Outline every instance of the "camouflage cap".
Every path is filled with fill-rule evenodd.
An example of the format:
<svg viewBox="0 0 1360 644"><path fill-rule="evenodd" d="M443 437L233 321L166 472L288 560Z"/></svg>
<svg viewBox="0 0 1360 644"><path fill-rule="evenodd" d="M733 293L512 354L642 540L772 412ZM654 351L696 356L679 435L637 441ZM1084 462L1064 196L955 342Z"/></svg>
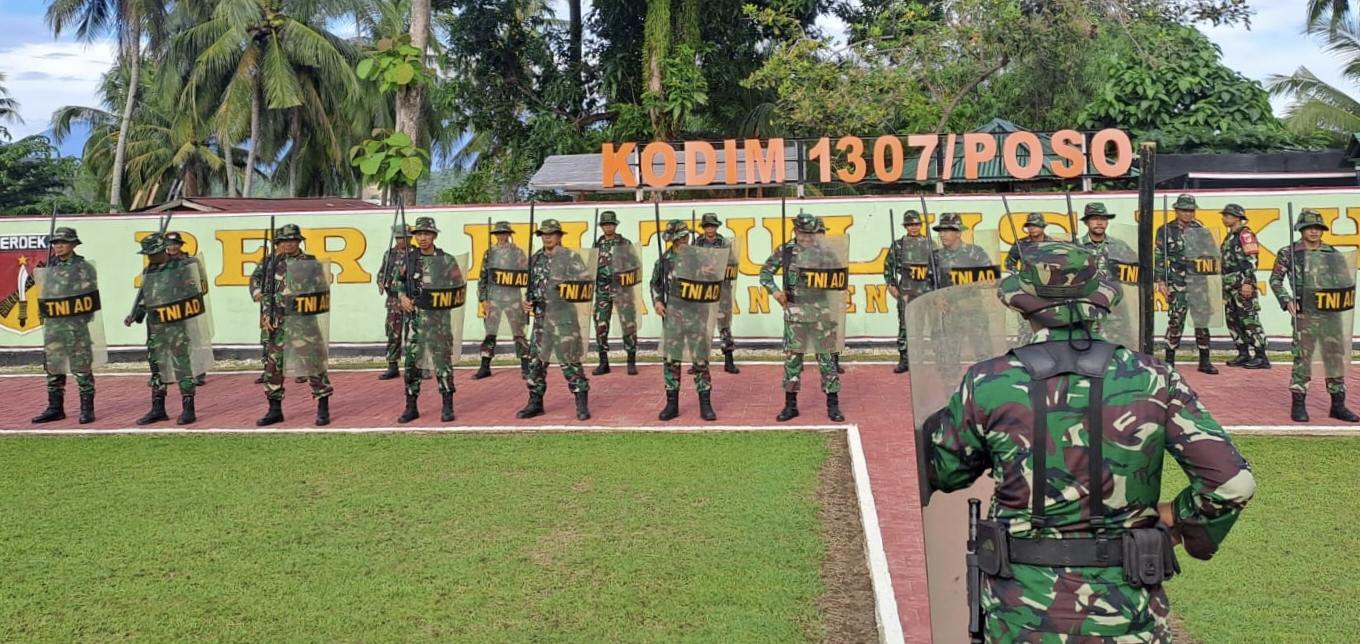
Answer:
<svg viewBox="0 0 1360 644"><path fill-rule="evenodd" d="M159 232L154 232L149 234L141 240L139 253L143 255L153 255L165 252L166 248L164 237Z"/></svg>
<svg viewBox="0 0 1360 644"><path fill-rule="evenodd" d="M300 231L300 227L294 224L285 224L274 230L274 242L291 241L302 241L304 238Z"/></svg>
<svg viewBox="0 0 1360 644"><path fill-rule="evenodd" d="M1245 210L1240 204L1230 203L1225 206L1221 212L1223 214L1233 216L1242 219L1246 218Z"/></svg>
<svg viewBox="0 0 1360 644"><path fill-rule="evenodd" d="M817 232L818 220L816 217L808 213L801 212L794 217L793 224L795 232L808 233L813 233Z"/></svg>
<svg viewBox="0 0 1360 644"><path fill-rule="evenodd" d="M80 244L81 242L75 229L70 227L57 227L54 231L50 238L49 242L63 242L75 244Z"/></svg>
<svg viewBox="0 0 1360 644"><path fill-rule="evenodd" d="M402 224L396 224L391 227L391 233L394 238L408 238L411 236L408 225Z"/></svg>
<svg viewBox="0 0 1360 644"><path fill-rule="evenodd" d="M497 221L493 226L491 230L492 234L513 234L513 228L510 222L506 221Z"/></svg>
<svg viewBox="0 0 1360 644"><path fill-rule="evenodd" d="M415 224L411 228L411 233L428 232L438 235L440 231L437 227L432 217L419 217L415 220Z"/></svg>
<svg viewBox="0 0 1360 644"><path fill-rule="evenodd" d="M1097 217L1109 219L1115 218L1115 215L1109 213L1105 205L1101 202L1091 202L1084 207L1083 214L1080 220L1084 221L1090 218Z"/></svg>
<svg viewBox="0 0 1360 644"><path fill-rule="evenodd" d="M918 211L909 209L903 213L902 222L903 225L921 225L923 222L921 215Z"/></svg>
<svg viewBox="0 0 1360 644"><path fill-rule="evenodd" d="M1180 194L1177 198L1173 205L1173 210L1197 210L1197 204L1195 198L1189 194Z"/></svg>
<svg viewBox="0 0 1360 644"><path fill-rule="evenodd" d="M1042 228L1046 227L1049 223L1045 221L1043 213L1039 212L1029 212L1027 215L1024 223L1022 227L1035 226Z"/></svg>
<svg viewBox="0 0 1360 644"><path fill-rule="evenodd" d="M1311 227L1320 227L1325 231L1329 229L1324 220L1321 213L1317 210L1312 208L1305 208L1301 212L1299 217L1295 224L1295 231L1301 232L1305 229Z"/></svg>
<svg viewBox="0 0 1360 644"><path fill-rule="evenodd" d="M947 230L964 231L968 228L963 223L959 213L950 212L940 213L938 223L933 227L935 231Z"/></svg>
<svg viewBox="0 0 1360 644"><path fill-rule="evenodd" d="M1105 315L1119 302L1121 292L1111 276L1103 273L1098 256L1089 249L1067 242L1041 242L1028 252L1024 265L1019 271L1004 278L998 286L998 296L1003 304L1019 312L1025 317L1049 328L1069 326L1079 322L1096 320Z"/></svg>
<svg viewBox="0 0 1360 644"><path fill-rule="evenodd" d="M599 225L619 225L619 220L615 211L611 210L605 210L600 213L598 221Z"/></svg>
<svg viewBox="0 0 1360 644"><path fill-rule="evenodd" d="M720 225L720 221L716 213L708 212L701 215L701 227L718 226Z"/></svg>
<svg viewBox="0 0 1360 644"><path fill-rule="evenodd" d="M663 234L663 240L668 242L687 237L690 232L688 225L683 220L673 219L668 221Z"/></svg>
<svg viewBox="0 0 1360 644"><path fill-rule="evenodd" d="M534 234L540 236L548 234L562 234L562 229L558 220L549 218L543 220L539 223L538 228Z"/></svg>
<svg viewBox="0 0 1360 644"><path fill-rule="evenodd" d="M180 233L172 231L164 234L164 238L167 245L183 245L184 241Z"/></svg>

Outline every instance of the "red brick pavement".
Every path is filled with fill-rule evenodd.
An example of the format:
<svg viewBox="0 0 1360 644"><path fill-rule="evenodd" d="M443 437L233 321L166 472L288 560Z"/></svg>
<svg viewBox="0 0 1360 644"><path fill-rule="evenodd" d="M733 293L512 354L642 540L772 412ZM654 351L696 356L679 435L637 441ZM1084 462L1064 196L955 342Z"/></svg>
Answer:
<svg viewBox="0 0 1360 644"><path fill-rule="evenodd" d="M848 422L859 426L901 622L907 641L926 641L929 637L927 594L912 440L908 377L891 374L891 364L847 364L841 403ZM532 427L550 425L656 426L655 414L664 402L657 365L643 365L639 376L629 377L620 369L604 377L592 377L591 421L576 423L572 399L555 367L549 375L546 415L530 422L513 418L527 395L514 367L498 368L492 378L473 382L467 369L457 370L456 425ZM1288 365L1278 365L1270 371L1224 370L1218 377L1189 372L1188 378L1210 410L1224 425L1289 425ZM144 377L112 376L99 378L97 404L99 420L90 426L76 425L71 407L68 420L36 427L26 421L46 404L42 377L1 378L7 402L2 429L126 428L145 411L148 396ZM738 377L716 371L714 401L721 425L769 426L782 405L778 366L749 364ZM335 428L393 427L402 405L400 380L378 381L374 372L335 372L333 379L337 394L331 408ZM198 399L199 428L251 428L265 405L260 387L252 383L255 373L212 375ZM809 369L801 402L802 415L794 423L826 425L824 398L817 387L815 369ZM287 384L292 395L285 402L286 427L310 427L314 413L305 385ZM423 417L407 426L414 429L443 426L438 420L439 396L430 380L421 399ZM687 381L681 397L682 414L676 424L700 425L695 397ZM1310 413L1325 425L1327 399L1319 381L1309 402ZM172 418L178 413L179 403L172 398L168 406ZM68 391L68 406L75 405L73 386Z"/></svg>

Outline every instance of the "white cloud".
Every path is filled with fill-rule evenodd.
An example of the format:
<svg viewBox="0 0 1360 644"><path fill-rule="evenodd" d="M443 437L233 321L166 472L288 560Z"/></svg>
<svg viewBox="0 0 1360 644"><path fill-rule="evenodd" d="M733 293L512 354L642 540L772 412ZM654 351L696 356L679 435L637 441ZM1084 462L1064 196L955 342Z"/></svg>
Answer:
<svg viewBox="0 0 1360 644"><path fill-rule="evenodd" d="M7 74L6 85L12 97L20 103L20 114L25 123L5 125L15 138L39 133L47 129L53 111L67 105L97 105L97 91L101 75L112 65L115 56L113 43L105 41L89 44L47 41L19 44L0 51L0 70Z"/></svg>

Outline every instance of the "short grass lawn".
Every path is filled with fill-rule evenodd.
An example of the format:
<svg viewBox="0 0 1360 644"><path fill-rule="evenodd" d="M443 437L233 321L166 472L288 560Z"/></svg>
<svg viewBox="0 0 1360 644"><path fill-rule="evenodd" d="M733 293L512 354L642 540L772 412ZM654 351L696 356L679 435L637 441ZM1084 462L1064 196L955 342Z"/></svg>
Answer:
<svg viewBox="0 0 1360 644"><path fill-rule="evenodd" d="M0 448L0 641L226 640L241 641L660 641L777 642L820 640L826 635L816 599L823 590L817 490L819 469L829 452L830 434L765 432L710 434L377 435L3 438ZM1193 577L1196 590L1236 573L1275 574L1269 566L1228 564ZM1318 545L1329 556L1295 563L1325 570L1337 551ZM1237 554L1252 539L1238 534L1231 562L1248 562ZM1346 597L1317 590L1315 607ZM1264 527L1273 514L1260 507L1251 527ZM1268 492L1281 503L1296 493ZM1303 484L1298 492L1326 499Z"/></svg>
<svg viewBox="0 0 1360 644"><path fill-rule="evenodd" d="M1360 534L1356 523L1360 508L1360 438L1235 437L1236 444L1252 464L1258 484L1257 494L1216 556L1207 563L1180 556L1184 574L1168 583L1173 610L1191 637L1205 643L1281 642L1350 643L1360 640ZM1186 482L1177 469L1163 477L1166 494L1175 494Z"/></svg>

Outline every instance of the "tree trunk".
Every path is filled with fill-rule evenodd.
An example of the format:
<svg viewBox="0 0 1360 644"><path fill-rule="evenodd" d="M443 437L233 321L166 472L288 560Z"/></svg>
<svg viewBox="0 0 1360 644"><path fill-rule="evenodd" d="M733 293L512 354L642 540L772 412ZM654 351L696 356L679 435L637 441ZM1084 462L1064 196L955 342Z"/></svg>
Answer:
<svg viewBox="0 0 1360 644"><path fill-rule="evenodd" d="M581 0L568 0L569 16L569 66L573 77L577 82L584 83L581 64L583 57L583 50L582 5Z"/></svg>
<svg viewBox="0 0 1360 644"><path fill-rule="evenodd" d="M662 65L667 56L671 38L671 0L648 0L647 12L644 21L643 62L643 79L647 90L658 101L664 98ZM666 120L660 110L653 108L649 112L654 138L663 140L670 135Z"/></svg>
<svg viewBox="0 0 1360 644"><path fill-rule="evenodd" d="M244 170L243 187L243 197L249 198L252 194L252 182L257 159L257 152L261 134L260 130L261 110L261 88L258 79L252 92L250 126L250 148L248 153Z"/></svg>
<svg viewBox="0 0 1360 644"><path fill-rule="evenodd" d="M295 107L290 112L290 137L292 150L289 171L289 194L294 197L302 196L299 192L299 171L302 165L302 156L301 141L302 137L300 107Z"/></svg>
<svg viewBox="0 0 1360 644"><path fill-rule="evenodd" d="M408 135L417 147L427 147L422 132L422 117L424 110L424 96L423 87L414 83L398 89L396 97L396 130ZM422 51L422 62L427 52L431 18L431 0L411 0L410 19L410 33L412 46ZM412 186L401 188L399 192L405 204L414 205L416 201L416 189Z"/></svg>
<svg viewBox="0 0 1360 644"><path fill-rule="evenodd" d="M126 148L136 102L140 78L140 46L141 30L136 24L136 16L134 12L129 23L131 27L127 36L127 41L122 44L123 63L129 66L129 82L126 99L119 126L119 136L116 143L115 156L111 179L109 198L111 206L111 214L122 211L122 193L126 159Z"/></svg>
<svg viewBox="0 0 1360 644"><path fill-rule="evenodd" d="M225 170L225 196L230 197L236 196L236 191L234 173L234 145L226 142L226 135L218 135L218 144L225 162L224 166Z"/></svg>

